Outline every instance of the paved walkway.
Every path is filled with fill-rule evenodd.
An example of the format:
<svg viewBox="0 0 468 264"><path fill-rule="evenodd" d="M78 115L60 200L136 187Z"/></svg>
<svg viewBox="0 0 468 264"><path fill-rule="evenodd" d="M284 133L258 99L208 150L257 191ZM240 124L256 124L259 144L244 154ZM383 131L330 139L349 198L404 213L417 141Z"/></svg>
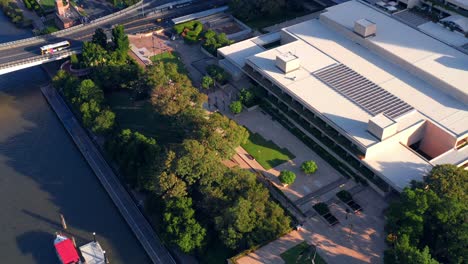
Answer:
<svg viewBox="0 0 468 264"><path fill-rule="evenodd" d="M375 264L383 263L383 252L386 246L385 243L384 220L382 215L382 211L387 205L379 195L369 188L362 191L353 197L365 210L359 215L351 214L347 216L344 206L338 202L329 206L331 212L339 219L340 224L331 228L322 219L317 216L309 218L304 224L300 231L294 231L237 260L236 263L241 264L280 263L284 263L280 255L287 250L303 241L312 245L316 245L318 254L329 264L360 264L364 263Z"/></svg>
<svg viewBox="0 0 468 264"><path fill-rule="evenodd" d="M163 245L149 224L132 199L129 194L121 184L112 170L80 124L56 90L50 86L40 87L43 94L55 112L94 172L120 212L146 251L153 263L170 264L175 262L171 255Z"/></svg>

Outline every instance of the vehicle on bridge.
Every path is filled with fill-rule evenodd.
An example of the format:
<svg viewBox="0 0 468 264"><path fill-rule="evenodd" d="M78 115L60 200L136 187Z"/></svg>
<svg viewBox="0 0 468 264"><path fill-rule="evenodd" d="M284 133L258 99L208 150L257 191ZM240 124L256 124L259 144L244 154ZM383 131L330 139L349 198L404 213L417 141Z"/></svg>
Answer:
<svg viewBox="0 0 468 264"><path fill-rule="evenodd" d="M70 45L69 41L63 41L58 43L46 45L41 47L41 53L42 55L47 54L53 54L53 53L67 48L71 46Z"/></svg>

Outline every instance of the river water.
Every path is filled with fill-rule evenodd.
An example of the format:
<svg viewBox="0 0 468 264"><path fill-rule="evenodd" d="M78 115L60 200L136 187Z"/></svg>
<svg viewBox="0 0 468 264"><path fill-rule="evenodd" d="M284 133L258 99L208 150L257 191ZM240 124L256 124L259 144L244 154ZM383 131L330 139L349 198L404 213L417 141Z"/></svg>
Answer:
<svg viewBox="0 0 468 264"><path fill-rule="evenodd" d="M47 76L39 66L0 76L0 263L11 264L34 263L59 264L53 245L54 233L61 229L59 214L64 214L70 232L75 236L78 246L92 240L92 232L96 232L98 240L106 251L112 264L135 263L150 263L146 254L94 174L41 94L38 86L48 81ZM28 31L15 28L0 11L0 43L26 37L31 35Z"/></svg>

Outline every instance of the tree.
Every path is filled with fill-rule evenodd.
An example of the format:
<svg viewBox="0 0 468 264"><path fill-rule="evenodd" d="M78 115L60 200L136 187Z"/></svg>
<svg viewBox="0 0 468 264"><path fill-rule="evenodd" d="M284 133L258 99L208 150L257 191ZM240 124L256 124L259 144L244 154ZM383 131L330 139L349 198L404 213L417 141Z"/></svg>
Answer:
<svg viewBox="0 0 468 264"><path fill-rule="evenodd" d="M92 42L100 46L104 49L107 49L107 36L103 29L101 28L97 28L92 38Z"/></svg>
<svg viewBox="0 0 468 264"><path fill-rule="evenodd" d="M149 85L153 87L151 94L151 101L157 112L162 115L170 116L174 116L190 108L201 108L203 103L207 101L207 96L198 92L198 90L192 86L191 82L185 74L180 74L177 69L177 65L173 63L161 63L154 65L147 70L147 77Z"/></svg>
<svg viewBox="0 0 468 264"><path fill-rule="evenodd" d="M139 189L148 190L154 190L157 177L154 166L156 164L160 149L155 139L146 136L138 132L133 132L128 129L124 129L112 140L108 143L106 147L111 156L116 160L123 175L130 185Z"/></svg>
<svg viewBox="0 0 468 264"><path fill-rule="evenodd" d="M280 172L279 178L280 182L287 185L291 184L295 181L296 177L296 176L292 171L284 170Z"/></svg>
<svg viewBox="0 0 468 264"><path fill-rule="evenodd" d="M64 94L66 98L70 99L76 96L77 92L76 88L78 84L78 79L75 77L69 74L63 70L59 70L55 76L53 77L52 82L53 86Z"/></svg>
<svg viewBox="0 0 468 264"><path fill-rule="evenodd" d="M255 175L248 171L237 169L232 169L217 177L212 177L202 182L202 192L204 196L204 204L206 209L209 210L209 216L214 216L214 223L221 239L226 246L235 250L242 250L272 239L287 232L290 228L290 221L289 217L285 216L283 209L269 199L269 192L264 186L257 182Z"/></svg>
<svg viewBox="0 0 468 264"><path fill-rule="evenodd" d="M100 107L98 103L95 100L91 99L91 100L83 102L80 107L80 111L82 115L82 120L85 127L90 128L93 126L95 118L99 115L100 111Z"/></svg>
<svg viewBox="0 0 468 264"><path fill-rule="evenodd" d="M129 44L128 36L125 34L123 25L116 25L112 30L112 40L114 47L114 49L119 56L118 59L120 61L125 61L127 57L127 53L129 49L130 49Z"/></svg>
<svg viewBox="0 0 468 264"><path fill-rule="evenodd" d="M91 128L93 132L102 134L107 132L111 130L113 128L115 121L115 113L111 111L106 109L106 110L101 111L96 117L93 124L92 128Z"/></svg>
<svg viewBox="0 0 468 264"><path fill-rule="evenodd" d="M99 105L103 102L104 98L104 96L103 92L100 88L95 85L93 81L89 79L84 79L78 86L76 96L72 99L72 103L77 104L75 105L80 105L84 102L89 102L87 101L93 100Z"/></svg>
<svg viewBox="0 0 468 264"><path fill-rule="evenodd" d="M108 60L108 55L106 50L105 50L100 46L94 43L90 42L85 42L83 43L82 56L82 60L85 67L94 67L99 66L107 62Z"/></svg>
<svg viewBox="0 0 468 264"><path fill-rule="evenodd" d="M438 264L439 262L432 258L432 257L427 246L422 250L410 245L409 239L407 235L403 235L402 237L395 242L394 248L389 250L385 252L384 258L384 262L388 264Z"/></svg>
<svg viewBox="0 0 468 264"><path fill-rule="evenodd" d="M80 67L78 58L76 54L72 54L70 57L70 62L73 68L78 68Z"/></svg>
<svg viewBox="0 0 468 264"><path fill-rule="evenodd" d="M433 168L430 173L426 180L426 182L429 186L430 189L434 191L437 195L445 197L454 199L461 202L468 200L468 171L460 167L450 164L445 164L443 165L438 165Z"/></svg>
<svg viewBox="0 0 468 264"><path fill-rule="evenodd" d="M435 166L423 183L413 183L413 187L404 189L399 200L391 204L386 214L387 218L386 229L388 233L399 238L406 236L410 247L425 253L426 247L435 259L444 263L464 263L468 257L468 249L464 246L468 244L468 224L465 220L468 216L468 207L465 202L466 192L463 187L466 182L466 171L451 165ZM399 251L393 251L386 254L398 255ZM400 254L409 254L409 249Z"/></svg>
<svg viewBox="0 0 468 264"><path fill-rule="evenodd" d="M243 109L242 103L239 101L233 101L229 106L232 113L235 114L240 114L238 113L242 112L242 107Z"/></svg>
<svg viewBox="0 0 468 264"><path fill-rule="evenodd" d="M239 99L242 103L248 107L250 107L254 105L255 103L255 96L251 91L244 88L239 92Z"/></svg>
<svg viewBox="0 0 468 264"><path fill-rule="evenodd" d="M235 148L247 141L249 134L246 128L239 125L234 121L225 116L218 113L210 114L208 119L201 118L198 125L195 129L194 134L199 141L208 148L216 152L219 157L225 159L230 159L235 152Z"/></svg>
<svg viewBox="0 0 468 264"><path fill-rule="evenodd" d="M170 244L178 246L183 252L188 253L192 252L195 248L200 248L206 235L206 230L199 224L195 218L195 212L192 208L192 202L191 198L182 197L169 200L166 205L165 212L163 216L163 220L165 227L165 232L164 237Z"/></svg>
<svg viewBox="0 0 468 264"><path fill-rule="evenodd" d="M207 89L211 88L214 84L214 80L209 76L204 76L202 79L202 88Z"/></svg>
<svg viewBox="0 0 468 264"><path fill-rule="evenodd" d="M318 168L318 167L314 161L306 161L302 163L301 168L303 172L307 174L311 174L315 173Z"/></svg>
<svg viewBox="0 0 468 264"><path fill-rule="evenodd" d="M165 199L174 198L178 198L183 197L187 195L187 187L186 183L174 174L172 173L162 172L160 176L159 177L159 182L158 180L159 185L158 192L161 197Z"/></svg>

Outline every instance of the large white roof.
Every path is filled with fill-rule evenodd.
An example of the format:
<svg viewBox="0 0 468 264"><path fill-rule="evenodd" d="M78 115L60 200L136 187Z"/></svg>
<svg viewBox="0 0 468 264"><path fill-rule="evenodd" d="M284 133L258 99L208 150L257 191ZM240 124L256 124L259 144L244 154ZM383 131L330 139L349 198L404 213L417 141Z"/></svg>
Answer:
<svg viewBox="0 0 468 264"><path fill-rule="evenodd" d="M420 73L437 78L468 97L468 56L447 45L405 25L361 3L351 1L329 8L320 20L314 19L285 28L280 33L288 43L268 50L259 45L260 37L240 42L218 50L226 59L241 67L248 64L304 105L321 113L332 124L338 127L364 149L368 149L373 145L383 143L368 132L368 122L373 116L367 109L341 91L337 90L319 79L322 72L342 64L348 69L363 77L409 105L415 109L395 119L399 132L428 120L449 132L456 139L468 134L468 104L461 99L452 97L444 88L436 87L425 78L421 78ZM433 167L431 163L405 146L396 141L383 147L378 147L378 154L366 156L364 161L378 172L399 191L412 180L420 180ZM357 35L352 32L354 21L365 18L377 24L377 35L355 43ZM300 69L285 74L276 65L276 56L290 52L300 59ZM457 164L466 160L468 147L460 151L449 151L434 159L433 165L446 162ZM418 70L412 73L406 69L408 64ZM347 74L338 72L341 77ZM393 56L394 60L390 60L389 54ZM362 83L362 79L353 82ZM265 38L273 36L268 34Z"/></svg>
<svg viewBox="0 0 468 264"><path fill-rule="evenodd" d="M466 103L468 102L468 85L465 84L468 77L468 55L461 52L398 21L385 14L371 8L362 3L354 1L348 1L348 2L328 8L328 12L323 13L322 15L340 25L345 29L352 30L354 26L354 21L364 18L368 19L377 24L377 35L366 40L380 49L391 54L401 60L415 66L419 70L444 82L456 91L465 97L461 99Z"/></svg>

